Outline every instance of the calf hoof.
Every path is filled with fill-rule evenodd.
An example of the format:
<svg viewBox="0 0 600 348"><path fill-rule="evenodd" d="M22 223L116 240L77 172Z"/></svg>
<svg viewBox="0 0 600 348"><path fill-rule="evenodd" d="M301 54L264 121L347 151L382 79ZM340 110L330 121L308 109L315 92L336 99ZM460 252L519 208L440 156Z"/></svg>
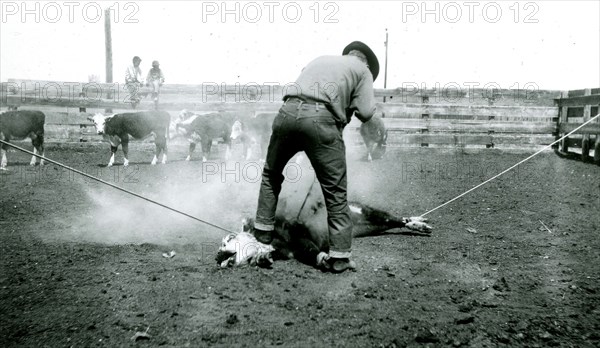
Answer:
<svg viewBox="0 0 600 348"><path fill-rule="evenodd" d="M191 156L187 156L185 160L186 161L190 161L191 160Z"/></svg>
<svg viewBox="0 0 600 348"><path fill-rule="evenodd" d="M368 162L372 162L372 158L371 154L368 154L367 156L367 160Z"/></svg>
<svg viewBox="0 0 600 348"><path fill-rule="evenodd" d="M129 162L127 161L125 161L123 165L125 167L129 166Z"/></svg>
<svg viewBox="0 0 600 348"><path fill-rule="evenodd" d="M29 165L33 167L33 165L34 167L36 163L34 162L30 162L30 164Z"/></svg>
<svg viewBox="0 0 600 348"><path fill-rule="evenodd" d="M0 171L7 171L8 170L6 166L2 166L1 168L0 166Z"/></svg>
<svg viewBox="0 0 600 348"><path fill-rule="evenodd" d="M113 165L113 163L109 163L108 162L107 167L112 167Z"/></svg>

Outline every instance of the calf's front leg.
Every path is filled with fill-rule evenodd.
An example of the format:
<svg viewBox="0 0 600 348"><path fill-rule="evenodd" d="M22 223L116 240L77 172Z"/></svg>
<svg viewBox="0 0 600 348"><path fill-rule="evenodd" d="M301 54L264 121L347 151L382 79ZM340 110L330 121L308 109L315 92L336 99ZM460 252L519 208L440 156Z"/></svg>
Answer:
<svg viewBox="0 0 600 348"><path fill-rule="evenodd" d="M196 143L190 141L188 155L186 158L186 161L190 161L191 159L192 154L195 149L196 145Z"/></svg>
<svg viewBox="0 0 600 348"><path fill-rule="evenodd" d="M128 166L129 165L128 154L128 141L123 141L122 144L122 148L124 156L124 166Z"/></svg>

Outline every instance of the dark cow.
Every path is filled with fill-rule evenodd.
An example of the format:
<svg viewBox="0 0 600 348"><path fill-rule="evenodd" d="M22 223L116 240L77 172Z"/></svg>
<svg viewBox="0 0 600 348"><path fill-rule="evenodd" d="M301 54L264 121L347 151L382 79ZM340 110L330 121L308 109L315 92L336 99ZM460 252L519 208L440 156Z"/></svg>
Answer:
<svg viewBox="0 0 600 348"><path fill-rule="evenodd" d="M33 153L44 155L44 133L45 115L42 111L24 110L8 111L0 114L0 139L8 142L11 140L21 140L30 137L34 146ZM0 149L1 155L0 170L6 170L7 164L6 150L9 146L5 144L1 144ZM36 156L32 156L30 163L33 167L36 163ZM40 159L40 165L44 165L44 160Z"/></svg>
<svg viewBox="0 0 600 348"><path fill-rule="evenodd" d="M190 143L189 146L189 152L186 160L189 161L197 143L200 142L202 147L202 161L206 162L211 150L213 140L221 137L226 145L226 160L230 159L231 147L231 124L227 122L221 114L217 113L204 114L202 115L191 113L184 110L180 114L180 119L175 124L176 133L186 137Z"/></svg>
<svg viewBox="0 0 600 348"><path fill-rule="evenodd" d="M229 234L224 237L216 259L219 267L227 267L249 265L270 266L277 259L295 258L304 263L318 267L326 260L329 247L327 237L322 233L327 229L309 224L317 216L312 216L302 221L276 216L275 229L277 236L271 245L260 243L251 233L254 220L247 218L243 220L242 232ZM420 217L413 217L407 218L395 216L381 210L356 202L350 202L349 205L354 226L353 231L354 237L360 237L380 235L389 230L399 228L405 228L420 233L431 233L432 228L426 223L427 219ZM316 203L311 209L316 215L323 211L322 203Z"/></svg>
<svg viewBox="0 0 600 348"><path fill-rule="evenodd" d="M272 125L276 114L272 113L257 114L255 118L249 118L245 120L237 119L232 126L231 136L232 140L240 139L243 144L245 159L248 160L251 158L252 150L252 145L256 143L259 144L261 156L261 159L265 157L272 129Z"/></svg>
<svg viewBox="0 0 600 348"><path fill-rule="evenodd" d="M384 156L386 149L386 143L388 134L381 116L375 115L368 121L360 125L360 133L367 149L367 160L371 162L373 158L378 159Z"/></svg>
<svg viewBox="0 0 600 348"><path fill-rule="evenodd" d="M154 133L156 150L151 164L155 165L161 152L163 153L162 164L166 163L167 157L167 139L169 131L170 119L169 113L165 111L145 111L141 112L124 113L107 116L101 114L97 114L89 118L94 124L98 133L104 136L111 144L111 157L107 166L112 166L114 162L114 157L119 145L122 145L122 149L124 154L124 166L128 166L129 162L128 157L128 151L129 135L136 139L143 139Z"/></svg>

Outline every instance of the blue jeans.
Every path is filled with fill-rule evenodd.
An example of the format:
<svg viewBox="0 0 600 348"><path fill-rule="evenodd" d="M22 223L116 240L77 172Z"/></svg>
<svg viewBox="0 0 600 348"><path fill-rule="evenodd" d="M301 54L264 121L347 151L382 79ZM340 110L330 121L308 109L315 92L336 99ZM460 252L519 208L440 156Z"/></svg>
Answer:
<svg viewBox="0 0 600 348"><path fill-rule="evenodd" d="M284 178L283 171L286 164L297 152L304 151L309 159L319 181L323 194L327 211L330 256L338 258L350 257L352 237L352 222L347 201L347 173L345 153L345 146L342 135L342 127L337 124L333 116L323 105L307 104L295 100L286 102L281 108L273 123L273 130L270 140L260 188L255 227L262 230L274 230L275 214L279 195Z"/></svg>

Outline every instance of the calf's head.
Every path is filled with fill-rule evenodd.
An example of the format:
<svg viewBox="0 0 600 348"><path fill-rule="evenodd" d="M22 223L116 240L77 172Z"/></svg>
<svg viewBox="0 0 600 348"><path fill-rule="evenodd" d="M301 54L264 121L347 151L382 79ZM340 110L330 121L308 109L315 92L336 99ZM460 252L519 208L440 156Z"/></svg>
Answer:
<svg viewBox="0 0 600 348"><path fill-rule="evenodd" d="M107 117L99 113L98 113L93 116L87 118L92 122L93 122L98 134L102 135L105 131L105 128Z"/></svg>
<svg viewBox="0 0 600 348"><path fill-rule="evenodd" d="M260 243L250 232L250 228L253 223L253 219L243 219L242 224L242 231L238 233L230 233L223 237L222 242L215 259L219 267L223 268L236 266L251 265L266 266L270 265L273 261L270 254L275 249L270 245Z"/></svg>
<svg viewBox="0 0 600 348"><path fill-rule="evenodd" d="M238 120L236 120L233 124L231 129L231 133L230 138L233 140L235 140L242 135L243 131L243 127L242 123Z"/></svg>

